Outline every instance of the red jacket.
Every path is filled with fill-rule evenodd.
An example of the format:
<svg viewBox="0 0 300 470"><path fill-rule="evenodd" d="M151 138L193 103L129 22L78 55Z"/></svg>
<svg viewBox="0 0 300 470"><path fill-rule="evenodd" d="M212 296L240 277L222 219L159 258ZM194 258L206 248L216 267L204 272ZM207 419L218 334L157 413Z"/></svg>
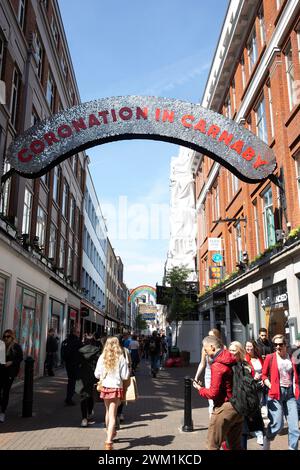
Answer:
<svg viewBox="0 0 300 470"><path fill-rule="evenodd" d="M211 365L211 384L209 389L205 388L201 388L199 391L199 395L208 399L212 399L215 406L220 407L224 402L229 401L232 395L232 384L233 378L232 365L236 363L235 357L227 350L223 349L218 353L214 356L213 361Z"/></svg>
<svg viewBox="0 0 300 470"><path fill-rule="evenodd" d="M277 356L276 352L266 356L263 367L262 376L262 380L264 381L268 378L271 383L271 387L268 392L268 396L273 399L280 400L280 379L278 366L277 361ZM295 385L295 396L297 400L299 397L299 379L295 363L294 364L293 356L289 359L291 359L293 366L293 381Z"/></svg>

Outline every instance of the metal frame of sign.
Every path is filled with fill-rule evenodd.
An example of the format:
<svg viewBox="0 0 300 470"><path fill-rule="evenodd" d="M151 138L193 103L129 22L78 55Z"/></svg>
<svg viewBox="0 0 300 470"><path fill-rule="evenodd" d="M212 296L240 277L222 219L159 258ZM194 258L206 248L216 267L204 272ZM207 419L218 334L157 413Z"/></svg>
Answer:
<svg viewBox="0 0 300 470"><path fill-rule="evenodd" d="M238 123L200 105L169 98L138 96L125 96L95 100L62 111L33 126L14 139L7 151L7 158L14 171L27 178L36 178L67 158L79 152L97 145L119 140L142 139L159 140L181 145L205 154L226 167L244 181L252 183L264 180L272 174L276 167L276 160L273 151L255 135Z"/></svg>

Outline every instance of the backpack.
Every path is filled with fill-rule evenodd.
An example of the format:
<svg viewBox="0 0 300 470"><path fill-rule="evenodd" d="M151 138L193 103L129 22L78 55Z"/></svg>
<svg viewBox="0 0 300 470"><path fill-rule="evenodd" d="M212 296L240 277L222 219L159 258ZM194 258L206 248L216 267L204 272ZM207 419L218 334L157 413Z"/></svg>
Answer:
<svg viewBox="0 0 300 470"><path fill-rule="evenodd" d="M251 371L244 363L238 362L232 366L233 374L233 381L232 398L229 400L235 409L241 416L245 416L249 417L254 415L259 409L260 405L260 401L257 389L257 384L252 376Z"/></svg>
<svg viewBox="0 0 300 470"><path fill-rule="evenodd" d="M149 343L149 351L150 353L154 353L156 349L156 342L154 338L152 338Z"/></svg>

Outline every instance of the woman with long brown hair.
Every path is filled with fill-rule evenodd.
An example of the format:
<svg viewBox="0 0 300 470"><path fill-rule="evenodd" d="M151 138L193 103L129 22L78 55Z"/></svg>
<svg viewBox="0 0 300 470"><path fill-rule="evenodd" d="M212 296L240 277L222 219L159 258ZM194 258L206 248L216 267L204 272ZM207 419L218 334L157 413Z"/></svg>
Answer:
<svg viewBox="0 0 300 470"><path fill-rule="evenodd" d="M23 359L23 354L21 346L16 342L15 334L13 330L8 329L3 332L3 340L5 344L6 354L6 361L4 364L0 364L0 422L4 422L6 409L8 405L10 389L15 378L19 374L20 364Z"/></svg>
<svg viewBox="0 0 300 470"><path fill-rule="evenodd" d="M106 412L105 419L107 434L107 438L104 446L105 450L113 450L113 439L116 434L116 418L118 406L123 398L123 381L129 378L130 374L128 364L125 358L117 337L109 337L106 341L103 351L100 357L99 357L95 371L96 378L100 379L102 383L102 389L100 396L104 401Z"/></svg>

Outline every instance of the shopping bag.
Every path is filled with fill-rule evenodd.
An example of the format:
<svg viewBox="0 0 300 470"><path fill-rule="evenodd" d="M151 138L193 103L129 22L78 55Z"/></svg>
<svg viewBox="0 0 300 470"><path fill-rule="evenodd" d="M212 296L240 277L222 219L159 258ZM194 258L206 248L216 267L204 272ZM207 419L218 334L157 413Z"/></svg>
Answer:
<svg viewBox="0 0 300 470"><path fill-rule="evenodd" d="M137 400L138 396L138 391L137 386L136 379L133 375L131 378L130 376L130 382L128 386L125 391L124 397L124 401L133 401Z"/></svg>

